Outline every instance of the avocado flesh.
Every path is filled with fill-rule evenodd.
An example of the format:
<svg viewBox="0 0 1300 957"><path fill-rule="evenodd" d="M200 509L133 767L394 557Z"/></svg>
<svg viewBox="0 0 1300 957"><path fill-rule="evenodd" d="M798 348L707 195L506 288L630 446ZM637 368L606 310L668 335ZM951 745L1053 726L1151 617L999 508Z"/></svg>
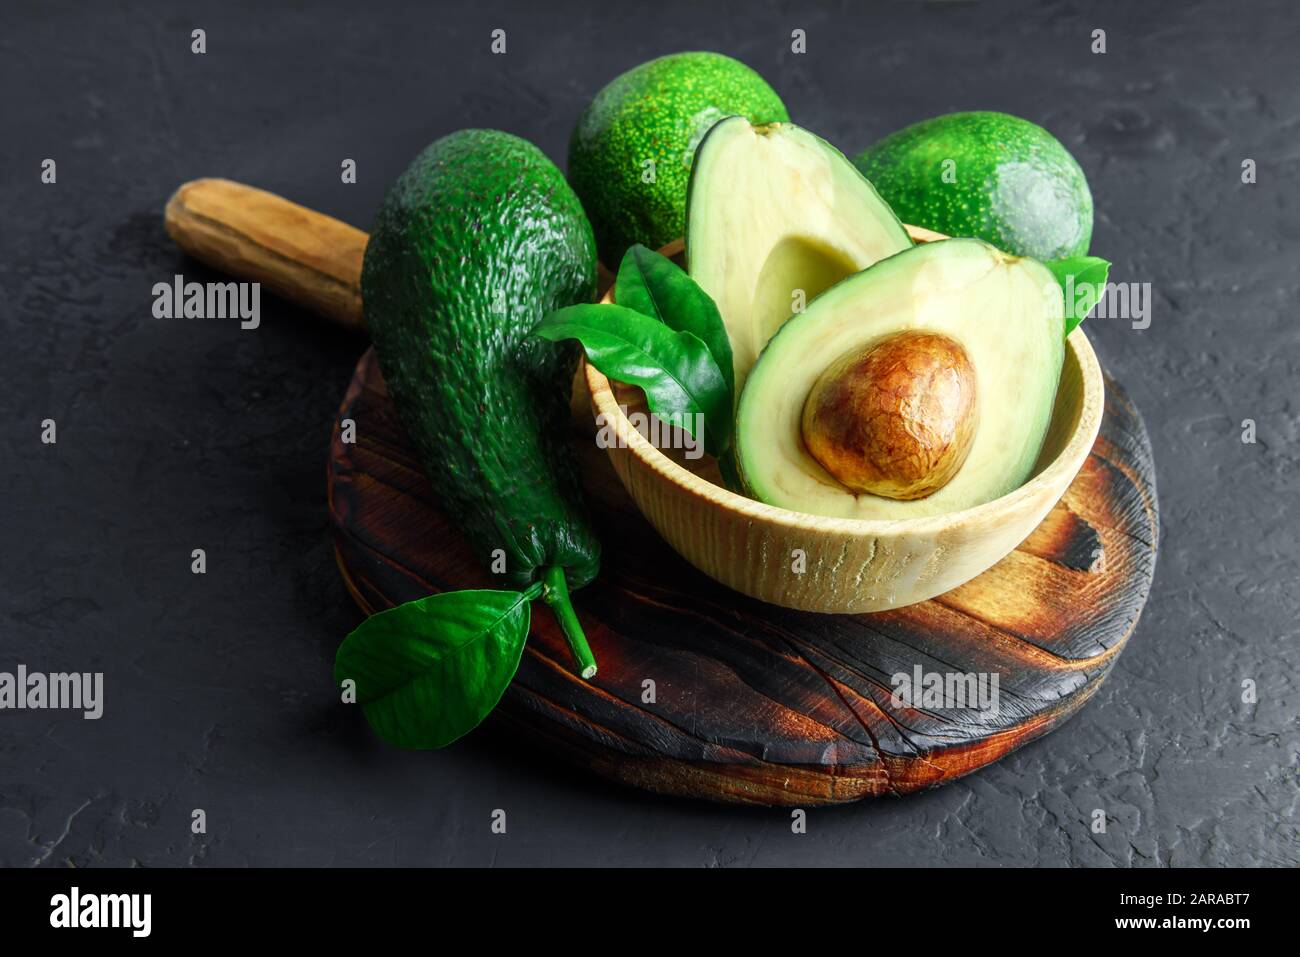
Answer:
<svg viewBox="0 0 1300 957"><path fill-rule="evenodd" d="M750 373L737 412L737 459L746 491L762 502L813 515L862 519L904 519L947 513L986 503L1018 487L1030 476L1047 433L1064 358L1064 309L1059 287L1046 267L1033 260L1011 257L978 240L954 239L919 245L883 261L829 289L780 329ZM925 498L904 501L851 491L832 478L804 448L800 421L805 400L822 371L835 360L903 330L923 330L950 336L966 350L975 372L978 427L966 461L948 483Z"/></svg>
<svg viewBox="0 0 1300 957"><path fill-rule="evenodd" d="M687 52L658 57L623 73L600 90L582 114L572 134L568 152L568 178L592 220L601 260L616 271L627 247L639 242L654 250L683 237L684 213L693 155L699 142L716 121L735 114L760 122L789 120L781 99L757 72L735 59L713 52Z"/></svg>
<svg viewBox="0 0 1300 957"><path fill-rule="evenodd" d="M698 149L687 202L686 250L689 274L716 302L731 340L736 383L739 390L764 345L793 313L796 290L802 290L805 304L843 278L912 245L904 227L871 185L838 150L818 137L790 123L774 123L756 127L740 116L716 123Z"/></svg>

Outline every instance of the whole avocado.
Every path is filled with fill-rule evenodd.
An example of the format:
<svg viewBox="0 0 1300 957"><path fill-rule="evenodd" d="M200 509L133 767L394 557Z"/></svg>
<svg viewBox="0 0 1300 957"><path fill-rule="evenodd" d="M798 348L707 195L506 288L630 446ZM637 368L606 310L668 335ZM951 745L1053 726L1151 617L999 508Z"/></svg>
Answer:
<svg viewBox="0 0 1300 957"><path fill-rule="evenodd" d="M626 249L637 242L654 249L683 236L686 194L694 150L710 127L725 116L742 115L754 124L790 120L783 102L759 74L737 60L713 52L685 52L653 59L622 74L605 86L585 109L571 136L568 157L569 179L592 220L601 260L616 269Z"/></svg>
<svg viewBox="0 0 1300 957"><path fill-rule="evenodd" d="M546 312L594 297L596 256L591 228L578 200L559 171L537 147L513 135L493 130L462 130L439 139L423 151L391 187L378 211L364 256L362 286L366 320L388 388L442 509L460 525L486 566L499 548L506 554L505 582L520 589L535 581L546 566L561 566L571 589L587 584L598 570L600 545L581 507L577 475L564 438L569 430L569 391L577 357L572 343L556 344L529 335Z"/></svg>
<svg viewBox="0 0 1300 957"><path fill-rule="evenodd" d="M1044 260L1087 254L1093 227L1093 201L1083 170L1064 146L1045 129L1026 120L1000 112L968 112L945 115L913 124L875 143L853 161L904 222L932 229L950 236L980 238L1008 253Z"/></svg>

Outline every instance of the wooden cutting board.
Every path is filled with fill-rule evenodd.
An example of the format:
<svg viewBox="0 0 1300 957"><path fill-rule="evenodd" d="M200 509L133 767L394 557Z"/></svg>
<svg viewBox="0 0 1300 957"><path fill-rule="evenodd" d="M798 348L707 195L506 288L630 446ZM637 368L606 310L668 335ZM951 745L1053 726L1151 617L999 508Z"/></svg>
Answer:
<svg viewBox="0 0 1300 957"><path fill-rule="evenodd" d="M601 575L573 599L601 669L589 684L574 675L566 644L548 611L538 604L520 670L492 720L505 723L556 755L626 784L664 793L730 802L796 806L842 803L873 795L909 793L972 772L1056 727L1086 703L1109 673L1138 621L1154 572L1158 519L1151 449L1141 418L1116 383L1106 378L1106 416L1091 456L1060 504L1015 552L972 582L926 603L876 615L834 616L792 611L747 598L706 578L674 553L641 518L591 437L575 433L573 442L605 548ZM335 424L328 474L329 505L339 568L359 605L368 613L440 590L496 586L437 507L386 392L373 350L358 365ZM998 678L998 708L977 710L895 700L893 675L916 675L974 674ZM342 443L338 423L350 417L356 424L356 443Z"/></svg>
<svg viewBox="0 0 1300 957"><path fill-rule="evenodd" d="M1091 456L1062 501L1018 549L976 580L923 604L873 615L827 617L763 604L716 584L681 560L641 518L590 435L573 438L604 545L603 573L573 599L601 669L591 684L576 678L565 643L548 611L538 605L519 673L491 721L507 722L554 753L616 780L661 792L735 802L806 806L916 790L974 771L1054 727L1083 705L1107 675L1136 624L1153 576L1158 525L1152 456L1142 421L1113 380L1106 379L1106 416ZM444 589L494 586L438 509L402 431L371 352L360 361L334 428L327 487L338 562L352 594L367 613ZM273 194L228 180L204 179L183 184L166 204L166 229L183 249L215 268L254 281L353 330L365 329L359 284L366 233ZM894 700L893 678L917 670L925 677L967 673L998 678L998 710L970 710ZM337 422L355 420L357 443L343 444ZM581 395L574 404L591 423Z"/></svg>

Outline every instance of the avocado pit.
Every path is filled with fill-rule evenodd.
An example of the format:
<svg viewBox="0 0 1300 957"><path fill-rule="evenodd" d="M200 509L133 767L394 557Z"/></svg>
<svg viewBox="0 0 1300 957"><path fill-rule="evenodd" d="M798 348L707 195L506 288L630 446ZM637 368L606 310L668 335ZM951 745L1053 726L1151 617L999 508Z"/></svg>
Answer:
<svg viewBox="0 0 1300 957"><path fill-rule="evenodd" d="M813 384L802 411L801 428L805 447L830 475L851 491L902 500L922 499L946 485L958 472L970 451L978 422L976 378L973 365L963 345L947 335L921 331L903 331L835 360Z"/></svg>

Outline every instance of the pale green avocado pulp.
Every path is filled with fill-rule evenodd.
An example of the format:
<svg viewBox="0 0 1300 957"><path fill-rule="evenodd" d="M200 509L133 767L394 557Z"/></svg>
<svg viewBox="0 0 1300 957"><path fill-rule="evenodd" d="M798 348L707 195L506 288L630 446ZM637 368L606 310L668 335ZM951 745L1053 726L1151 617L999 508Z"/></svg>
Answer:
<svg viewBox="0 0 1300 957"><path fill-rule="evenodd" d="M683 236L686 198L695 149L713 124L726 116L739 115L759 123L788 120L788 113L778 94L755 71L728 56L709 52L688 52L659 57L625 72L601 89L583 112L573 132L568 153L568 176L593 225L601 260L616 271L628 246L639 242L654 250Z"/></svg>
<svg viewBox="0 0 1300 957"><path fill-rule="evenodd" d="M781 327L752 369L738 405L736 440L739 471L748 492L762 502L813 515L862 519L902 519L949 513L988 502L1015 489L1030 476L1048 431L1064 358L1064 308L1059 286L1050 271L1035 260L1014 258L979 240L953 239L912 247L834 285ZM852 492L829 475L804 447L800 425L804 403L821 372L838 359L903 330L932 331L954 339L966 350L975 371L978 427L965 463L946 485L924 498L906 501Z"/></svg>
<svg viewBox="0 0 1300 957"><path fill-rule="evenodd" d="M737 389L741 388L764 345L791 316L836 282L912 245L904 227L872 186L839 151L813 134L790 123L752 124L738 115L716 123L697 149L687 201L686 250L689 274L716 302L731 341Z"/></svg>

